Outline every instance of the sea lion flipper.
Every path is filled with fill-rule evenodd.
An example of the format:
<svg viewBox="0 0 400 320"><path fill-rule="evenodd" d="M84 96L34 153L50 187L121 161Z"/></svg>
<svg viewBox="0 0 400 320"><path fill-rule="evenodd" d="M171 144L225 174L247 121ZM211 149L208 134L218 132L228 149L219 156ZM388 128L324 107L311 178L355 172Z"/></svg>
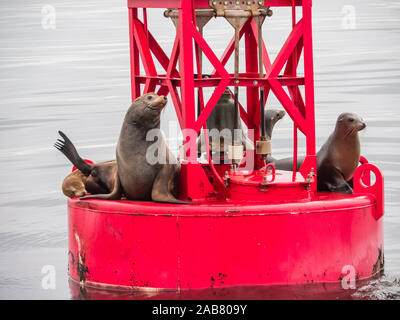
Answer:
<svg viewBox="0 0 400 320"><path fill-rule="evenodd" d="M319 168L320 174L318 177L318 191L325 191L337 193L349 194L353 194L353 189L344 178L343 175L339 169L332 167L328 172L327 165L324 165Z"/></svg>
<svg viewBox="0 0 400 320"><path fill-rule="evenodd" d="M152 191L151 195L152 201L157 202L165 203L184 204L195 204L191 202L187 202L176 199L173 193L176 188L176 180L179 174L179 169L178 171L174 165L166 164L161 168L156 177L153 184Z"/></svg>
<svg viewBox="0 0 400 320"><path fill-rule="evenodd" d="M121 199L122 193L122 189L120 181L118 174L116 174L116 178L113 190L111 193L107 194L101 194L91 195L85 196L80 198L80 200L93 199L112 200L117 200Z"/></svg>
<svg viewBox="0 0 400 320"><path fill-rule="evenodd" d="M79 155L75 147L68 137L61 131L57 131L60 135L64 140L65 141L58 139L54 146L56 148L64 154L71 162L74 166L86 175L89 175L91 171L92 166L85 162Z"/></svg>
<svg viewBox="0 0 400 320"><path fill-rule="evenodd" d="M332 192L348 194L352 194L353 192L353 190L349 184L343 179L342 181L336 183L336 185L332 188Z"/></svg>

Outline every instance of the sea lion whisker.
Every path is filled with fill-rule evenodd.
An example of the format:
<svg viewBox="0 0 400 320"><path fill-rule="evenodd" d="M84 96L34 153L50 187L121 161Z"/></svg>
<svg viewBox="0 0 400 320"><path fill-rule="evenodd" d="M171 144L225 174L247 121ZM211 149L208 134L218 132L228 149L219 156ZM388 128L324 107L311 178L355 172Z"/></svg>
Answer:
<svg viewBox="0 0 400 320"><path fill-rule="evenodd" d="M353 133L353 129L355 128L348 128L346 131L345 138L346 136L346 138L351 136Z"/></svg>

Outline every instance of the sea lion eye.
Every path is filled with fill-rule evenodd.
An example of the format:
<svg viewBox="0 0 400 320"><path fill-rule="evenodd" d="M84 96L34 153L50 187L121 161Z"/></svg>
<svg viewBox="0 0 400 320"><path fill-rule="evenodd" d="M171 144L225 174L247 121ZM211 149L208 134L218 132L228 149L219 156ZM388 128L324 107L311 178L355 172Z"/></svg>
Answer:
<svg viewBox="0 0 400 320"><path fill-rule="evenodd" d="M150 100L152 99L152 96L148 96L147 99Z"/></svg>
<svg viewBox="0 0 400 320"><path fill-rule="evenodd" d="M350 122L354 122L354 118L350 118L349 121Z"/></svg>

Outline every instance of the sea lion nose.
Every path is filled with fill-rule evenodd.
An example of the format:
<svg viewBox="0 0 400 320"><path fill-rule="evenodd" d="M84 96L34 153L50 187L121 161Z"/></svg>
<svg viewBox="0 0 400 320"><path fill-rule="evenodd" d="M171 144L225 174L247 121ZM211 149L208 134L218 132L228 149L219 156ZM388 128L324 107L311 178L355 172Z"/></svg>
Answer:
<svg viewBox="0 0 400 320"><path fill-rule="evenodd" d="M164 107L166 105L167 99L166 97L162 96L158 96L150 103L154 106Z"/></svg>

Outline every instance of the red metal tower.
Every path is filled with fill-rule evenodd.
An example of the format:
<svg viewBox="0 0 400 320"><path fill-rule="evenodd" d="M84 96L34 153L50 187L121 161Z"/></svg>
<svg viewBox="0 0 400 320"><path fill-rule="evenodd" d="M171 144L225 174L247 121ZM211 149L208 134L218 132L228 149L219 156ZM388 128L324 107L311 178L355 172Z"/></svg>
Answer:
<svg viewBox="0 0 400 320"><path fill-rule="evenodd" d="M214 7L226 8L235 7L236 1L212 1L198 0L142 1L128 0L130 31L132 86L132 95L133 99L143 94L155 91L159 94L165 95L170 94L181 129L193 129L197 134L201 130L215 105L227 86L246 87L246 108L240 105L240 117L249 129L254 129L254 141L260 140L260 123L261 117L259 87L265 90L265 103L269 95L273 92L294 122L294 160L297 156L297 130L306 136L306 157L299 171L306 180L312 169L316 171L314 100L311 5L311 0L269 0L256 2L259 8L283 6L292 8L292 30L274 61L270 60L266 46L262 41L263 78L261 77L258 62L259 40L256 16L251 14L256 1L239 1L237 8L244 9L251 13L245 17L239 32L239 38L245 37L245 50L246 72L236 75L226 69L226 64L234 50L236 40L232 39L222 56L218 59L198 29L198 24L202 30L204 19L198 23L196 17L196 10ZM205 197L210 188L201 187L208 181L197 161L196 142L193 138L185 142L185 160L182 165L181 193L183 198L197 199ZM178 12L176 19L177 29L171 57L168 57L151 33L147 24L147 8L166 8L175 8ZM202 78L200 57L197 50L193 50L193 45L201 50L215 68L210 78ZM203 102L202 91L203 87L214 87L215 91L207 102ZM201 113L196 118L195 88L199 88ZM297 76L296 70L304 50L304 76ZM165 73L157 74L152 54L165 69ZM254 155L256 170L261 168L260 155ZM296 7L301 7L303 16L296 20ZM142 62L146 75L139 74L139 58ZM138 20L138 8L143 8L143 21ZM300 91L299 86L305 87L305 100ZM310 190L315 191L315 179L312 179ZM293 179L288 176L289 182L296 183L296 174ZM192 61L196 54L196 67ZM140 84L144 84L144 88L140 91ZM179 72L176 67L179 58ZM283 87L287 87L288 95ZM216 177L218 182L222 177Z"/></svg>

